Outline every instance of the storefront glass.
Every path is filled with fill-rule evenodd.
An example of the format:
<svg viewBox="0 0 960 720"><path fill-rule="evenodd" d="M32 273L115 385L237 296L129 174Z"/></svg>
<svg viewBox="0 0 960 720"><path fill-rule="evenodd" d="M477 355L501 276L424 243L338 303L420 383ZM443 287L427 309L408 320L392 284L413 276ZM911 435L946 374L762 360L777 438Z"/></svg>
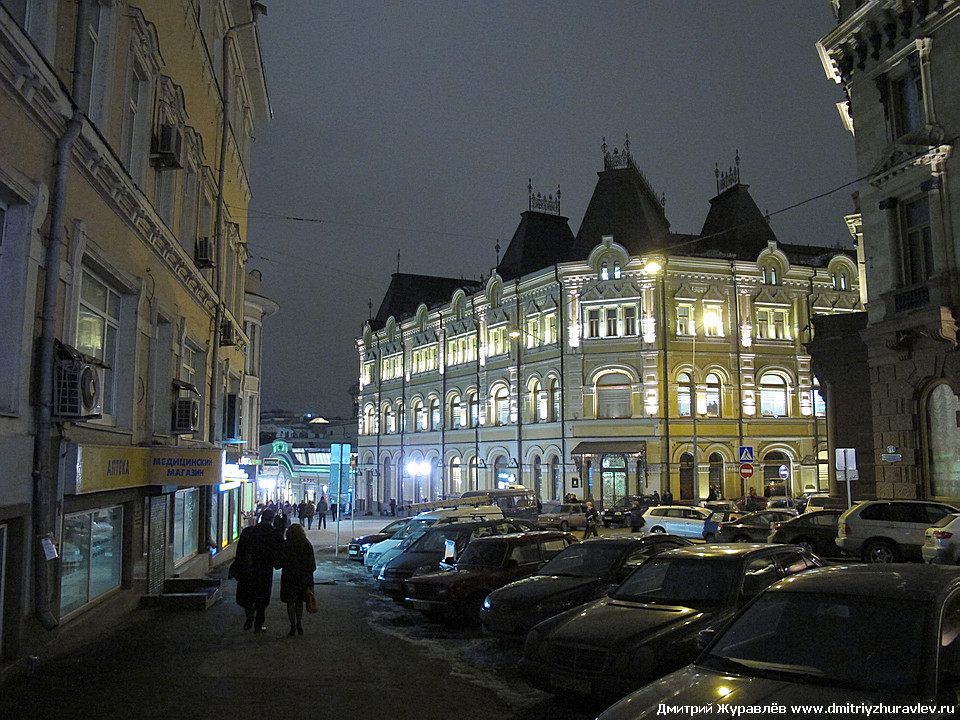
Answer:
<svg viewBox="0 0 960 720"><path fill-rule="evenodd" d="M67 615L120 585L122 537L122 509L118 506L69 516L64 518L61 547L61 615Z"/></svg>
<svg viewBox="0 0 960 720"><path fill-rule="evenodd" d="M199 529L199 491L196 487L178 491L175 496L174 511L173 543L174 551L174 562L178 563L187 557L195 554L197 550L197 541Z"/></svg>

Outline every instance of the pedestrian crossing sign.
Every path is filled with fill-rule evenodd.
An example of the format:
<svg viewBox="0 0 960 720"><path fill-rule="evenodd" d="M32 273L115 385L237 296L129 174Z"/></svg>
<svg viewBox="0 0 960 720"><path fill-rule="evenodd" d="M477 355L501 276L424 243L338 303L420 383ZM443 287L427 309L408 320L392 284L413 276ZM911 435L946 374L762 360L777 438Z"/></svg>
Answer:
<svg viewBox="0 0 960 720"><path fill-rule="evenodd" d="M753 446L740 446L739 457L739 462L743 463L746 462L754 463L754 450Z"/></svg>

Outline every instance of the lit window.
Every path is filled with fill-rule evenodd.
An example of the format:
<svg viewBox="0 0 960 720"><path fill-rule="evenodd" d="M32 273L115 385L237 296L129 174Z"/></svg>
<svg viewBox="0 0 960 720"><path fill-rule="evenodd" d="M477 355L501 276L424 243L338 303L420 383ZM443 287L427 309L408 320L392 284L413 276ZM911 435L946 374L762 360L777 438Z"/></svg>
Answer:
<svg viewBox="0 0 960 720"><path fill-rule="evenodd" d="M692 319L693 315L693 305L685 303L681 303L677 305L677 335L694 335Z"/></svg>
<svg viewBox="0 0 960 720"><path fill-rule="evenodd" d="M506 425L510 423L510 404L508 391L506 387L501 386L495 391L494 398L494 414L497 425Z"/></svg>
<svg viewBox="0 0 960 720"><path fill-rule="evenodd" d="M678 376L677 393L678 415L682 417L690 417L692 405L693 385L691 377L688 373L680 373Z"/></svg>
<svg viewBox="0 0 960 720"><path fill-rule="evenodd" d="M450 404L450 419L452 429L459 429L465 425L464 407L461 398L460 394L455 394L451 397Z"/></svg>
<svg viewBox="0 0 960 720"><path fill-rule="evenodd" d="M629 377L621 373L608 373L598 379L596 388L597 402L597 418L626 418L632 416L631 405L631 385Z"/></svg>
<svg viewBox="0 0 960 720"><path fill-rule="evenodd" d="M600 337L600 310L596 309L591 309L588 313L588 330L587 337L594 338Z"/></svg>
<svg viewBox="0 0 960 720"><path fill-rule="evenodd" d="M614 308L608 308L606 311L606 337L614 337L618 335L617 328L617 310Z"/></svg>
<svg viewBox="0 0 960 720"><path fill-rule="evenodd" d="M118 338L120 323L121 296L88 270L84 268L81 283L81 294L77 325L77 349L86 354L95 357L105 365L103 369L103 388L102 411L103 415L112 415L114 407L114 384L115 370L118 366Z"/></svg>
<svg viewBox="0 0 960 720"><path fill-rule="evenodd" d="M760 379L760 415L766 417L786 417L788 413L788 390L786 380L778 374L768 373Z"/></svg>
<svg viewBox="0 0 960 720"><path fill-rule="evenodd" d="M721 382L719 376L714 373L711 373L706 376L706 396L705 415L713 417L721 417Z"/></svg>
<svg viewBox="0 0 960 720"><path fill-rule="evenodd" d="M430 429L435 431L441 429L441 419L440 402L438 398L435 397L430 399Z"/></svg>

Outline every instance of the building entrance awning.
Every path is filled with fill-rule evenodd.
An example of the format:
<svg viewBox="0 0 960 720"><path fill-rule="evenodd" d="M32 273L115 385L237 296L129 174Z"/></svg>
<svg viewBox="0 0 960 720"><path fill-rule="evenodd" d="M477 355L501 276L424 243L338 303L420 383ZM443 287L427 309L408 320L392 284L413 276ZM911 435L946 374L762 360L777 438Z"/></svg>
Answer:
<svg viewBox="0 0 960 720"><path fill-rule="evenodd" d="M645 454L646 446L645 441L586 441L578 444L572 451L572 455L595 455L616 453L625 454Z"/></svg>

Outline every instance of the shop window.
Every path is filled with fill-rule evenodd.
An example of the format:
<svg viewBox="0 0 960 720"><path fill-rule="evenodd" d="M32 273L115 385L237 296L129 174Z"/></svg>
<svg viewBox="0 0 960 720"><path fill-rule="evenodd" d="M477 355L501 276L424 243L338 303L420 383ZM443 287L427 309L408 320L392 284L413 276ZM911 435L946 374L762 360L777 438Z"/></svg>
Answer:
<svg viewBox="0 0 960 720"><path fill-rule="evenodd" d="M122 547L122 508L118 506L64 517L61 541L61 577L60 594L61 615L66 616L120 586Z"/></svg>
<svg viewBox="0 0 960 720"><path fill-rule="evenodd" d="M173 539L174 563L179 563L197 553L199 532L199 490L195 488L177 491L174 500L174 516Z"/></svg>

